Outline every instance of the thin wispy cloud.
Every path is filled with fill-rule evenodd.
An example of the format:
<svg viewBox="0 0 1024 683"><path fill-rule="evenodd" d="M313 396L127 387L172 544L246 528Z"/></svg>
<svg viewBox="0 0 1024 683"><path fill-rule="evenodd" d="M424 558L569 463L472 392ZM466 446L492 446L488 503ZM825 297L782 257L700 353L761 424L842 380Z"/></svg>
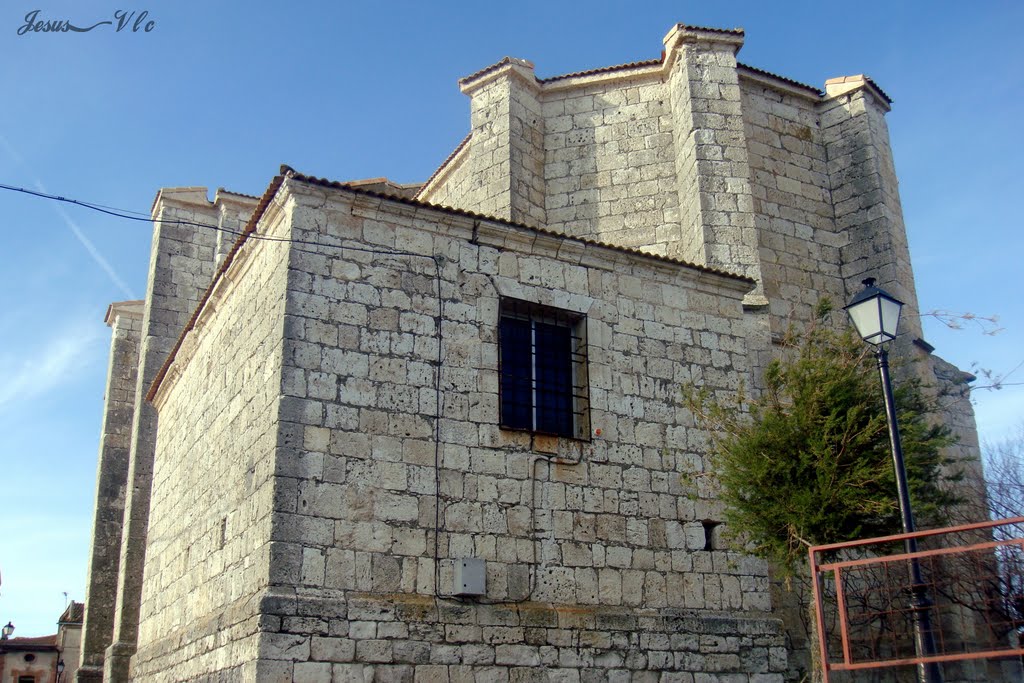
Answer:
<svg viewBox="0 0 1024 683"><path fill-rule="evenodd" d="M83 232L78 225L67 213L62 206L55 204L54 209L63 219L67 226L97 264L110 278L119 289L125 294L128 299L137 299L131 289L117 273L110 264ZM41 192L47 192L42 183L35 181L36 188Z"/></svg>
<svg viewBox="0 0 1024 683"><path fill-rule="evenodd" d="M84 233L77 223L70 216L60 204L53 203L52 206L76 239L84 248L93 260L107 275L128 299L136 299L135 294L88 237ZM8 155L19 165L23 166L34 179L34 186L38 191L49 194L47 189L35 174L30 171L28 166L21 155L12 147L6 137L0 134L0 143L5 149Z"/></svg>
<svg viewBox="0 0 1024 683"><path fill-rule="evenodd" d="M42 396L73 379L89 354L90 347L99 343L100 329L94 325L78 324L65 329L39 346L27 357L16 359L12 357L0 357L0 414L16 402L21 403Z"/></svg>

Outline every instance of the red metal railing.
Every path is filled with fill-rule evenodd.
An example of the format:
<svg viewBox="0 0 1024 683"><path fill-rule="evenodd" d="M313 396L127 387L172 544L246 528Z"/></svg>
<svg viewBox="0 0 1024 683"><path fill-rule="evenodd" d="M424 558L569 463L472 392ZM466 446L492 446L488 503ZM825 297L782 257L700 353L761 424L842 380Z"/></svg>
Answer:
<svg viewBox="0 0 1024 683"><path fill-rule="evenodd" d="M915 666L929 662L958 662L1024 656L1024 517L813 547L809 550L820 657L825 683L832 673ZM933 656L923 656L915 645L914 628L915 614L918 609L928 609L936 651ZM908 565L915 558L921 569L922 585L912 585ZM919 550L913 554L903 551L904 543L908 537L917 539ZM915 607L914 594L928 597L924 605Z"/></svg>

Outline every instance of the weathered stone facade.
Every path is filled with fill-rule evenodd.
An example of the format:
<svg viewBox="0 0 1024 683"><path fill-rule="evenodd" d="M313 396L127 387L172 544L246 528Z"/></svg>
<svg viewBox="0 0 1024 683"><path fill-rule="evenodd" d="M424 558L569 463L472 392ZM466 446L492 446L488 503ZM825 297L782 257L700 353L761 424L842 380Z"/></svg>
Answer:
<svg viewBox="0 0 1024 683"><path fill-rule="evenodd" d="M115 341L107 412L131 452L103 437L98 502L97 528L80 681L104 668L106 680L415 681L783 681L788 661L782 623L773 609L767 567L722 541L722 513L706 458L708 437L685 408L679 386L692 381L725 395L755 384L776 336L824 296L844 302L867 274L917 309L884 116L889 99L864 76L830 80L826 93L735 62L743 32L676 26L660 59L538 81L529 62L509 58L459 82L471 101L471 134L417 192L385 183L332 183L283 169L260 199L220 192L213 203L197 188L161 191L154 208L156 226L147 299L124 333L130 352L116 346L127 312L114 320ZM528 312L515 319L543 327L553 311L572 323L573 434L509 426L509 341L501 333L511 302ZM457 560L482 560L487 582L480 593L455 587ZM205 225L243 231L235 243ZM910 336L920 337L919 323L908 315Z"/></svg>

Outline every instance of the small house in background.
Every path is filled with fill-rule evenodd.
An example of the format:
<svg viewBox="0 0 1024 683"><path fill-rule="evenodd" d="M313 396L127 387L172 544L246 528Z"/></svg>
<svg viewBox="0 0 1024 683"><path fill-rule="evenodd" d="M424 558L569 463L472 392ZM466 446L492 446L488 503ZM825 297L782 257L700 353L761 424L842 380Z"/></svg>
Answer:
<svg viewBox="0 0 1024 683"><path fill-rule="evenodd" d="M63 675L57 683L74 680L78 668L81 655L81 647L82 631L85 609L85 603L72 601L58 620L58 631L56 637L56 643L63 665Z"/></svg>
<svg viewBox="0 0 1024 683"><path fill-rule="evenodd" d="M0 683L57 683L57 667L59 656L57 645L57 634L38 637L10 638L0 641Z"/></svg>
<svg viewBox="0 0 1024 683"><path fill-rule="evenodd" d="M0 640L0 683L60 683L73 680L78 667L82 624L84 612L84 603L72 601L58 619L58 629L56 634L46 636L6 638Z"/></svg>

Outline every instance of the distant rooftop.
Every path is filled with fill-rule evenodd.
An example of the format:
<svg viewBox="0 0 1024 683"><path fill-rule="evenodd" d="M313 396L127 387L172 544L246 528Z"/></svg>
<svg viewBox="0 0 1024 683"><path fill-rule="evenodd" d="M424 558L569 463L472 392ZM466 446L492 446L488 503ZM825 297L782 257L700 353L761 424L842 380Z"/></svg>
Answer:
<svg viewBox="0 0 1024 683"><path fill-rule="evenodd" d="M0 640L0 653L14 651L57 651L57 634L52 635L35 637L19 637Z"/></svg>
<svg viewBox="0 0 1024 683"><path fill-rule="evenodd" d="M84 611L85 605L81 602L72 601L70 603L58 620L58 624L81 624L84 619Z"/></svg>

